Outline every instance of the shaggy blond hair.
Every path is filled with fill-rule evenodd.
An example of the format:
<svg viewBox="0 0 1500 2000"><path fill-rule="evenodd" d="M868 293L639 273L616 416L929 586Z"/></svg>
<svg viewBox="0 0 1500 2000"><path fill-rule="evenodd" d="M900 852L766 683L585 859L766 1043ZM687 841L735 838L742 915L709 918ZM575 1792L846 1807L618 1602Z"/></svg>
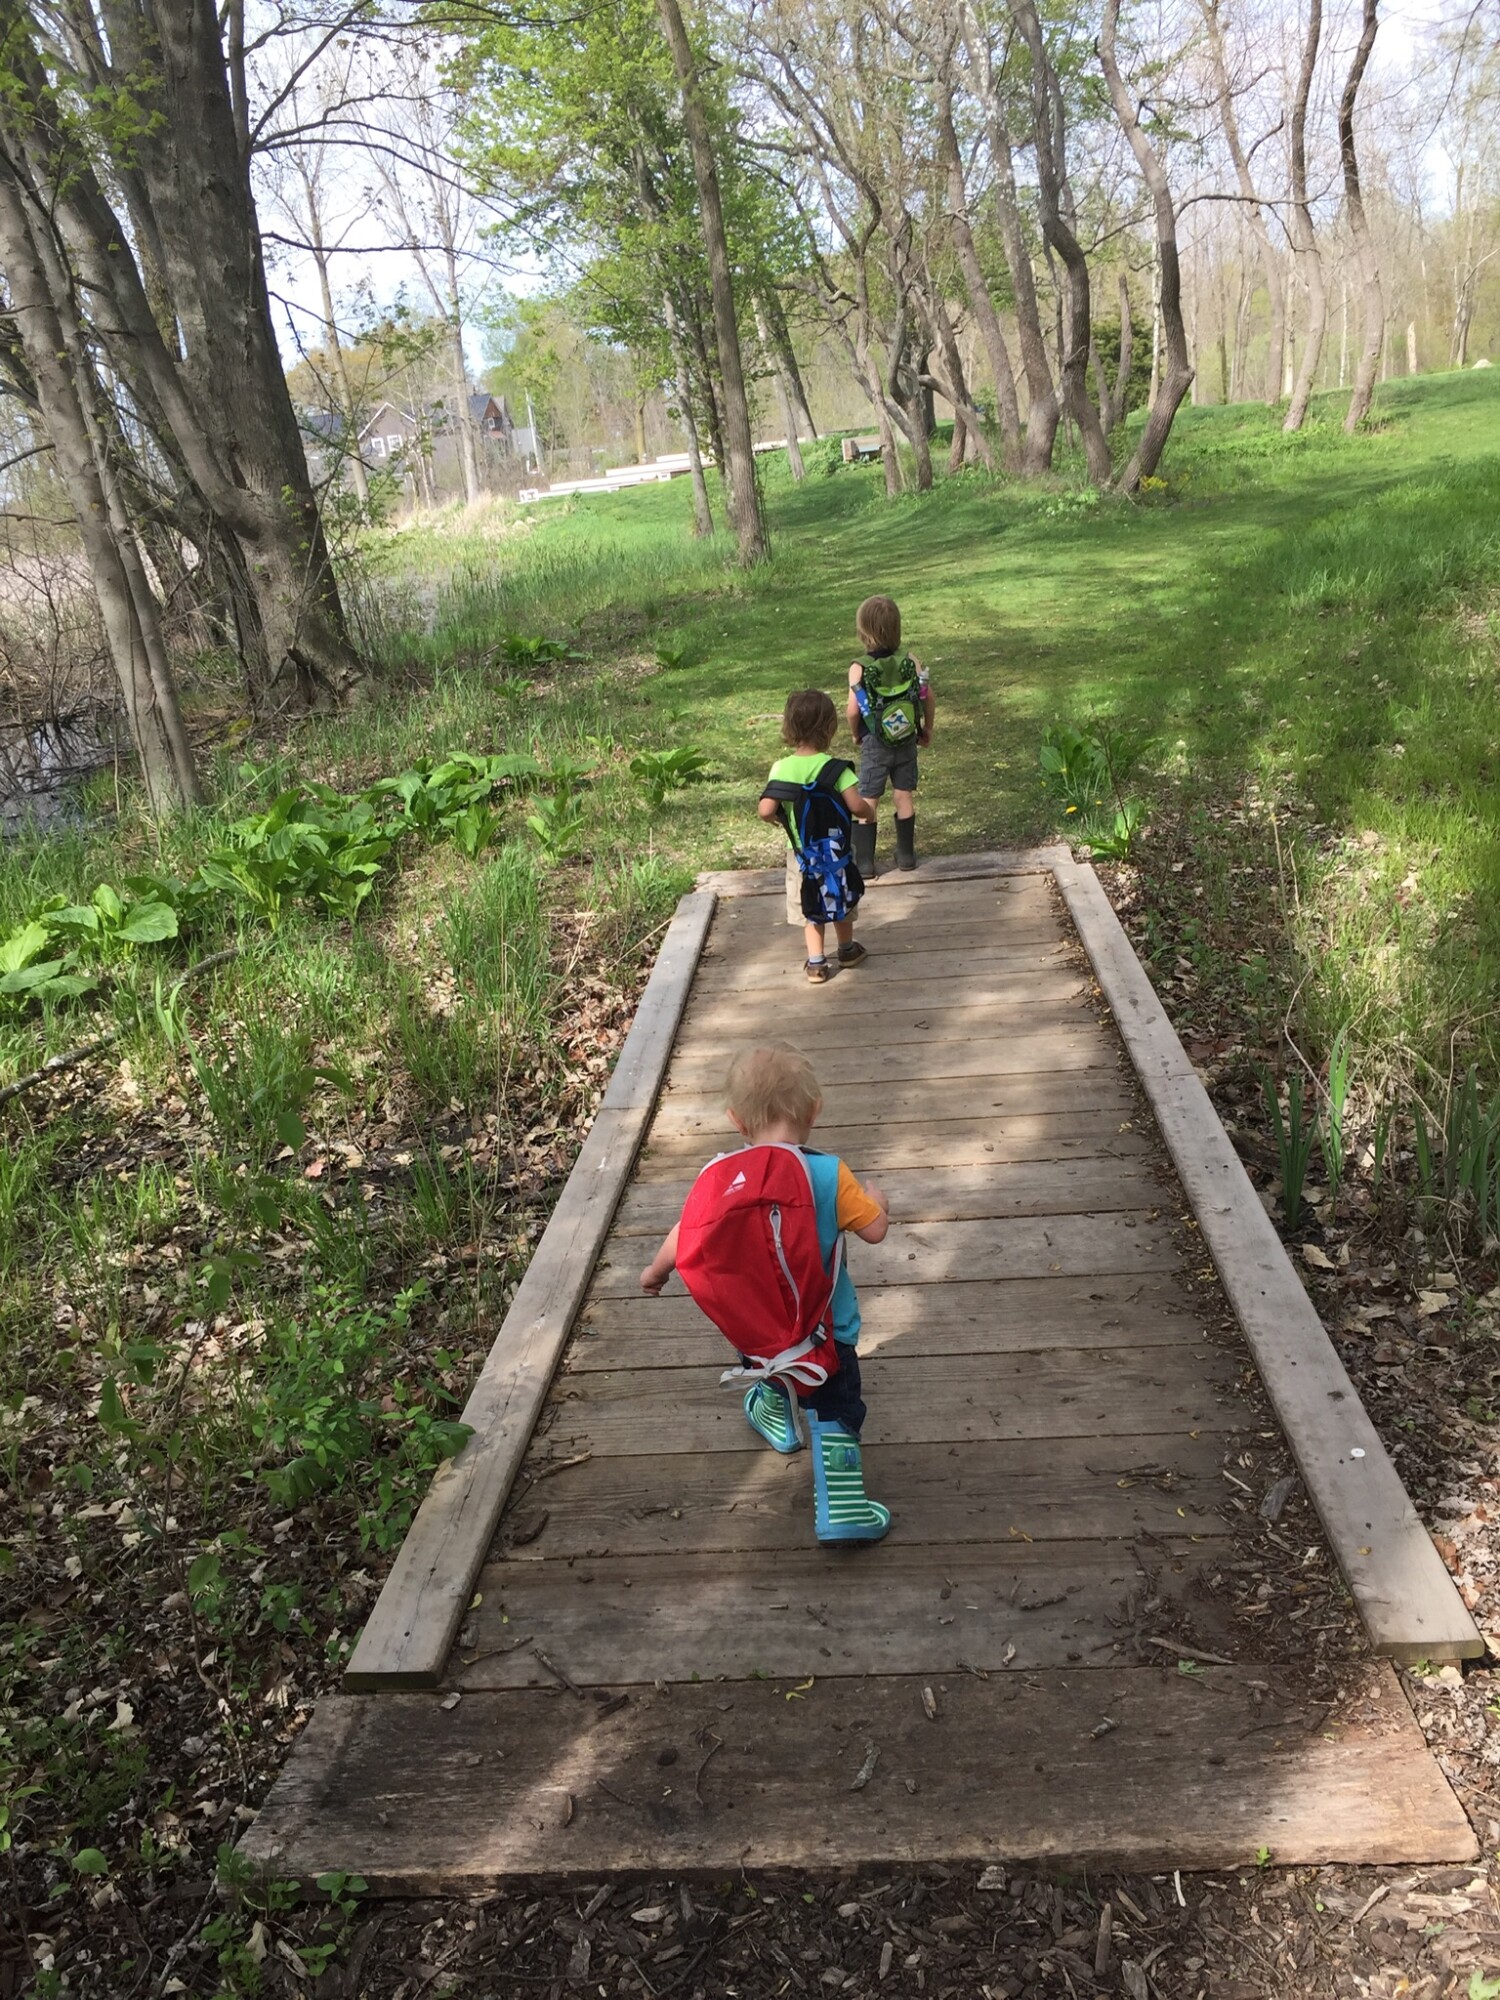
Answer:
<svg viewBox="0 0 1500 2000"><path fill-rule="evenodd" d="M861 642L870 652L894 652L901 644L901 616L898 606L888 596L876 595L863 601L856 612L856 632Z"/></svg>
<svg viewBox="0 0 1500 2000"><path fill-rule="evenodd" d="M821 1106L822 1095L814 1072L806 1057L786 1043L746 1050L733 1062L726 1084L726 1105L750 1136L783 1122L803 1130L810 1129Z"/></svg>

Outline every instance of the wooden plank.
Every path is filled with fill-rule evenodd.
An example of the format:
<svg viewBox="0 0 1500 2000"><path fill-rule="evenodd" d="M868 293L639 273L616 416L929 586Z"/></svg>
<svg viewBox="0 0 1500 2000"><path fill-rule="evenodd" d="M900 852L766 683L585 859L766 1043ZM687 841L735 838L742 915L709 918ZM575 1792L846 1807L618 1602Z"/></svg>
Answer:
<svg viewBox="0 0 1500 2000"><path fill-rule="evenodd" d="M1113 1039L1085 1018L1075 1029L992 1036L982 1040L928 1040L924 1037L890 1043L878 1035L873 1043L848 1035L819 1046L816 1066L821 1084L858 1083L872 1089L872 1069L878 1064L881 1079L875 1096L889 1083L956 1077L1055 1073L1095 1068L1118 1072L1121 1058ZM721 1083L726 1066L723 1043L707 1042L679 1050L672 1058L668 1086L673 1089L712 1088ZM755 1046L755 1038L746 1038L741 1046Z"/></svg>
<svg viewBox="0 0 1500 2000"><path fill-rule="evenodd" d="M918 976L932 988L946 981L968 982L997 974L1079 968L1083 961L1078 945L1070 939L1056 943L976 946L962 944L920 952L883 954L890 971ZM726 953L706 961L699 975L698 992L740 994L773 1014L782 990L808 990L809 984L795 939L785 941L782 952L758 954L752 959ZM852 982L844 991L847 998L862 974L876 970L873 960L837 975Z"/></svg>
<svg viewBox="0 0 1500 2000"><path fill-rule="evenodd" d="M1165 1224L1150 1220L1148 1210L1138 1217L1126 1215L1023 1217L927 1224L897 1220L882 1244L855 1243L849 1262L859 1289L886 1284L936 1284L951 1280L1123 1274L1177 1269L1179 1260ZM646 1246L633 1237L612 1235L605 1244L593 1295L600 1297L634 1297ZM672 1291L680 1290L680 1278L670 1280Z"/></svg>
<svg viewBox="0 0 1500 2000"><path fill-rule="evenodd" d="M882 978L879 997L880 1041L884 1048L909 1036L921 1041L975 1038L998 1033L1081 1031L1096 1029L1101 1023L1088 995L1093 981L1070 975L1056 982L1051 996L1038 995L1035 981L1026 981L1027 993L1012 1000L970 999L966 989L947 988L936 1004L917 982L893 992ZM848 1016L831 1017L823 992L807 984L802 993L792 992L777 1009L774 1027L779 1037L808 1049L849 1040ZM691 1005L678 1040L683 1052L711 1041L722 1049L726 1036L740 1043L753 1030L751 1013L742 1000L720 998ZM950 1004L947 993L965 992L962 1004Z"/></svg>
<svg viewBox="0 0 1500 2000"><path fill-rule="evenodd" d="M372 1896L488 1893L525 1879L573 1884L619 1875L717 1879L751 1870L839 1871L902 1865L1008 1863L1130 1872L1251 1867L1263 1851L1283 1866L1470 1861L1479 1851L1471 1827L1430 1754L1388 1665L1351 1670L1343 1700L1312 1730L1297 1676L1271 1664L1182 1675L1167 1667L909 1679L817 1682L791 1702L781 1682L638 1688L610 1712L560 1691L473 1694L446 1710L438 1694L327 1698L241 1845L247 1861L270 1877L310 1881L325 1870L362 1875ZM851 1789L872 1743L880 1755L866 1786ZM931 1684L938 1720L927 1720L921 1693ZM1097 1735L1103 1715L1119 1726Z"/></svg>
<svg viewBox="0 0 1500 2000"><path fill-rule="evenodd" d="M473 1434L454 1458L439 1467L345 1672L350 1687L435 1684L531 1433L644 1135L714 907L712 895L696 891L681 899L599 1111L462 1413Z"/></svg>
<svg viewBox="0 0 1500 2000"><path fill-rule="evenodd" d="M1056 876L1109 1002L1312 1500L1376 1649L1403 1661L1480 1657L1485 1645L1410 1499L1198 1078L1092 870L1059 862Z"/></svg>
<svg viewBox="0 0 1500 2000"><path fill-rule="evenodd" d="M942 1164L958 1166L1030 1160L1051 1161L1091 1156L1125 1159L1156 1152L1156 1143L1148 1130L1120 1129L1121 1115L1117 1109L1074 1114L1070 1117L1011 1117L1001 1127L983 1117L883 1124L835 1124L820 1120L813 1135L817 1146L857 1162L861 1173L874 1176L898 1169ZM635 1172L639 1182L681 1178L694 1172L717 1151L739 1142L719 1107L693 1128L655 1133Z"/></svg>
<svg viewBox="0 0 1500 2000"><path fill-rule="evenodd" d="M1055 886L1049 878L1034 877L1019 888L1007 884L979 883L912 890L865 898L858 907L857 922L862 930L884 935L956 932L976 940L997 931L1051 939L1065 934L1067 926ZM715 927L715 937L740 949L784 947L783 927L774 921L773 904L753 898L723 907Z"/></svg>
<svg viewBox="0 0 1500 2000"><path fill-rule="evenodd" d="M1139 1210L1174 1198L1175 1187L1164 1186L1141 1161L1128 1166L1118 1160L1083 1159L1069 1162L1015 1163L899 1170L883 1175L879 1185L890 1201L891 1214L903 1223ZM616 1235L660 1236L676 1222L693 1181L690 1176L675 1181L634 1183L623 1198L615 1224Z"/></svg>
<svg viewBox="0 0 1500 2000"><path fill-rule="evenodd" d="M1157 1433L1118 1440L1083 1438L879 1446L879 1476L896 1513L887 1545L1036 1542L1224 1533L1221 1504L1233 1490L1222 1476L1223 1434ZM587 1556L802 1550L809 1541L807 1469L765 1450L746 1426L742 1455L669 1454L592 1458L552 1473L533 1490L517 1487L494 1547L511 1563ZM540 1448L528 1467L548 1463Z"/></svg>
<svg viewBox="0 0 1500 2000"><path fill-rule="evenodd" d="M1113 1115L1117 1128L1145 1125L1133 1076L1122 1069L1100 1067L1088 1070L994 1076L921 1079L873 1090L867 1082L826 1087L819 1129L835 1125L883 1129L887 1124L916 1122L924 1127L953 1117L987 1118L996 1129L996 1138L1020 1119L1046 1119L1059 1129L1068 1120ZM651 1129L650 1144L677 1136L707 1134L717 1151L732 1130L727 1123L720 1088L666 1090Z"/></svg>
<svg viewBox="0 0 1500 2000"><path fill-rule="evenodd" d="M989 853L928 857L917 870L906 874L891 872L876 876L867 887L871 889L909 888L925 883L962 881L1050 872L1055 857L1068 850L1050 846L1030 849L999 850ZM753 896L780 896L783 885L783 869L704 871L697 879L697 885L727 900Z"/></svg>
<svg viewBox="0 0 1500 2000"><path fill-rule="evenodd" d="M1018 1353L1057 1347L1072 1349L1191 1345L1204 1339L1203 1323L1175 1277L1146 1274L1127 1277L1063 1278L870 1287L863 1294L860 1351L865 1358L888 1349L905 1356ZM590 1297L581 1314L564 1365L571 1373L624 1368L704 1367L722 1355L722 1338L686 1294L651 1299L638 1294L632 1298Z"/></svg>
<svg viewBox="0 0 1500 2000"><path fill-rule="evenodd" d="M1232 1558L1233 1542L1219 1538L1196 1544L1181 1534L1160 1544L1095 1541L934 1546L886 1541L877 1555L822 1549L811 1538L811 1486L805 1468L788 1468L804 1500L803 1545L773 1552L739 1551L732 1563L713 1553L605 1557L557 1563L492 1562L477 1579L481 1601L465 1623L473 1642L456 1650L446 1676L452 1685L470 1691L547 1686L557 1679L517 1637L534 1633L552 1665L581 1686L779 1676L798 1682L808 1677L1024 1671L1103 1661L1130 1621L1126 1599L1156 1596L1163 1604L1158 1629L1180 1628L1185 1600L1203 1568ZM1207 1597L1192 1610L1202 1646L1222 1653L1230 1639Z"/></svg>
<svg viewBox="0 0 1500 2000"><path fill-rule="evenodd" d="M881 1352L860 1369L869 1410L866 1432L874 1496L879 1497L880 1443L963 1443L967 1440L1060 1437L1126 1438L1154 1435L1164 1430L1237 1432L1247 1420L1245 1408L1233 1398L1233 1370L1223 1359L1198 1360L1190 1349L1161 1347L1144 1350L1068 1350L993 1356L983 1370L967 1355L918 1359ZM549 1407L547 1441L558 1457L588 1450L599 1456L709 1452L742 1453L746 1431L741 1392L720 1382L720 1366L734 1361L727 1348L701 1370L678 1370L667 1384L651 1370L583 1373L564 1378Z"/></svg>

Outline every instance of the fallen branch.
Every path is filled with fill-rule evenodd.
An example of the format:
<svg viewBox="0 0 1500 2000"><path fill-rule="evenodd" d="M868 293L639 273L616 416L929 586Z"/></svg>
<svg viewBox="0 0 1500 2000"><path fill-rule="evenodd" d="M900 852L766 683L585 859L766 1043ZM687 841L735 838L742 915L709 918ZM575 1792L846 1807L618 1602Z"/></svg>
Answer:
<svg viewBox="0 0 1500 2000"><path fill-rule="evenodd" d="M47 1058L40 1067L0 1088L0 1107L51 1076L81 1063L115 1043L126 1030L122 1025L103 1035ZM210 955L192 967L174 984L174 993L201 974L240 956L240 946Z"/></svg>

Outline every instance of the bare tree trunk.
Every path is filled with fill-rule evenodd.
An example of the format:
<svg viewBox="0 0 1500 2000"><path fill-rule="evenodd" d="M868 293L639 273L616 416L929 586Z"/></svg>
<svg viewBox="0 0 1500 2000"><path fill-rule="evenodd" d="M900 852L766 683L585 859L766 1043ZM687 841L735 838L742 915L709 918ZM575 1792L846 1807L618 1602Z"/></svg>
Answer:
<svg viewBox="0 0 1500 2000"><path fill-rule="evenodd" d="M697 539L711 537L715 530L703 468L696 417L692 402L692 387L679 320L670 293L663 293L663 308L673 359L680 414L687 441L694 510L694 534Z"/></svg>
<svg viewBox="0 0 1500 2000"><path fill-rule="evenodd" d="M963 462L966 451L977 452L988 470L994 471L994 454L978 410L970 394L953 325L942 298L934 291L926 312L942 355L943 376L932 369L927 381L951 404L955 414L954 438L949 470L956 470Z"/></svg>
<svg viewBox="0 0 1500 2000"><path fill-rule="evenodd" d="M1307 185L1306 128L1308 107L1321 36L1322 0L1308 0L1308 19L1290 126L1290 149L1293 234L1308 300L1308 319L1302 355L1283 428L1287 432L1299 431L1305 419L1321 358L1327 315L1327 291L1321 256L1312 221Z"/></svg>
<svg viewBox="0 0 1500 2000"><path fill-rule="evenodd" d="M325 344L334 370L346 433L345 460L361 510L369 507L368 473L360 453L359 418L334 306L327 249L325 245L319 193L307 171L302 174L308 213L310 246L318 276L323 319Z"/></svg>
<svg viewBox="0 0 1500 2000"><path fill-rule="evenodd" d="M771 339L767 316L762 302L757 298L755 305L756 326L762 353L775 382L785 435L788 464L794 483L801 483L806 475L797 433L797 420L793 405L793 396L780 355Z"/></svg>
<svg viewBox="0 0 1500 2000"><path fill-rule="evenodd" d="M1101 485L1110 481L1113 469L1109 447L1088 393L1087 374L1091 321L1090 284L1087 261L1071 222L1072 203L1066 168L1065 113L1060 85L1049 55L1034 0L1010 0L1010 11L1031 55L1033 120L1038 188L1038 205L1043 235L1064 264L1065 349L1060 368L1063 401L1082 439L1091 478Z"/></svg>
<svg viewBox="0 0 1500 2000"><path fill-rule="evenodd" d="M1091 338L1089 346L1089 363L1094 382L1100 426L1107 432L1111 427L1112 400L1105 370L1095 341Z"/></svg>
<svg viewBox="0 0 1500 2000"><path fill-rule="evenodd" d="M762 303L776 359L785 384L792 410L796 437L815 441L819 435L813 421L785 314L774 287L766 286Z"/></svg>
<svg viewBox="0 0 1500 2000"><path fill-rule="evenodd" d="M1126 275L1122 270L1118 275L1121 330L1119 360L1110 410L1110 430L1118 428L1127 414L1131 371L1133 363L1134 330L1130 294Z"/></svg>
<svg viewBox="0 0 1500 2000"><path fill-rule="evenodd" d="M32 205L7 164L0 162L0 250L19 341L35 387L40 415L77 520L150 809L157 816L202 797L161 636L157 609L133 544L128 564L114 532L120 514L108 491L107 442L100 429L91 376L89 359L77 326L64 320L51 281L57 262L37 233L50 231L49 217ZM143 615L150 625L150 644L142 624Z"/></svg>
<svg viewBox="0 0 1500 2000"><path fill-rule="evenodd" d="M1269 405L1281 400L1285 342L1285 293L1278 255L1272 241L1241 139L1224 46L1219 0L1199 0L1206 26L1221 122L1248 221L1257 243L1261 266L1266 280L1270 317L1270 330L1265 401Z"/></svg>
<svg viewBox="0 0 1500 2000"><path fill-rule="evenodd" d="M1383 340L1385 308L1377 256L1365 209L1359 173L1354 124L1359 89L1374 45L1378 26L1378 0L1363 0L1361 35L1353 57L1339 105L1338 128L1347 213L1363 284L1362 312L1364 339L1344 427L1351 434L1368 413Z"/></svg>
<svg viewBox="0 0 1500 2000"><path fill-rule="evenodd" d="M1167 364L1157 400L1144 427L1135 452L1118 479L1119 491L1134 492L1142 478L1152 474L1158 464L1177 411L1193 380L1182 310L1176 222L1170 187L1159 156L1146 135L1116 62L1116 38L1120 0L1105 0L1099 54L1115 113L1136 158L1152 200L1161 273L1161 309Z"/></svg>
<svg viewBox="0 0 1500 2000"><path fill-rule="evenodd" d="M160 251L178 351L169 353L149 306L126 237L91 174L78 172L76 149L68 146L56 190L75 253L80 238L93 261L98 292L121 308L124 317L106 330L124 375L145 372L170 421L180 450L211 507L241 542L274 672L291 677L303 704L343 703L360 697L369 680L350 642L272 325L260 236L250 186L244 103L233 101L218 18L209 0L186 0L149 14L129 0L102 0L114 84L124 90L144 83L154 115L132 131L122 174L142 191Z"/></svg>
<svg viewBox="0 0 1500 2000"><path fill-rule="evenodd" d="M696 67L678 0L657 0L659 14L673 57L700 203L700 220L709 272L720 379L723 387L730 511L742 562L755 565L769 557L769 546L759 503L748 402L743 375L732 274L712 140L700 94Z"/></svg>
<svg viewBox="0 0 1500 2000"><path fill-rule="evenodd" d="M1061 409L1046 349L1029 246L1026 240L1015 176L1012 147L1000 89L982 29L976 25L965 4L962 20L970 61L979 74L995 182L994 197L1001 238L1012 281L1019 344L1029 397L1023 471L1032 477L1050 468Z"/></svg>
<svg viewBox="0 0 1500 2000"><path fill-rule="evenodd" d="M962 160L952 117L952 84L945 67L939 83L938 122L940 149L946 175L950 224L957 258L994 381L1003 458L1007 470L1019 470L1023 461L1018 398L1013 370L993 298L981 266L970 225Z"/></svg>

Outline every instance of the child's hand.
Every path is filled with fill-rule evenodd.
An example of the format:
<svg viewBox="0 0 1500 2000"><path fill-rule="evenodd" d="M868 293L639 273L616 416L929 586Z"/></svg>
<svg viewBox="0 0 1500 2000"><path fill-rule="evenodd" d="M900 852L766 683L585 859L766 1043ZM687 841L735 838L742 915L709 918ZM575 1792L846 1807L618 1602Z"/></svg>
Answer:
<svg viewBox="0 0 1500 2000"><path fill-rule="evenodd" d="M863 1186L863 1191L870 1200L879 1206L885 1214L889 1215L889 1199L883 1190L873 1183L865 1182Z"/></svg>
<svg viewBox="0 0 1500 2000"><path fill-rule="evenodd" d="M669 1274L657 1274L654 1266L648 1266L640 1275L640 1285L643 1292L652 1297L660 1296L663 1290Z"/></svg>
<svg viewBox="0 0 1500 2000"><path fill-rule="evenodd" d="M917 741L918 747L923 748L930 747L932 740L932 734L931 730L925 730L918 733Z"/></svg>

